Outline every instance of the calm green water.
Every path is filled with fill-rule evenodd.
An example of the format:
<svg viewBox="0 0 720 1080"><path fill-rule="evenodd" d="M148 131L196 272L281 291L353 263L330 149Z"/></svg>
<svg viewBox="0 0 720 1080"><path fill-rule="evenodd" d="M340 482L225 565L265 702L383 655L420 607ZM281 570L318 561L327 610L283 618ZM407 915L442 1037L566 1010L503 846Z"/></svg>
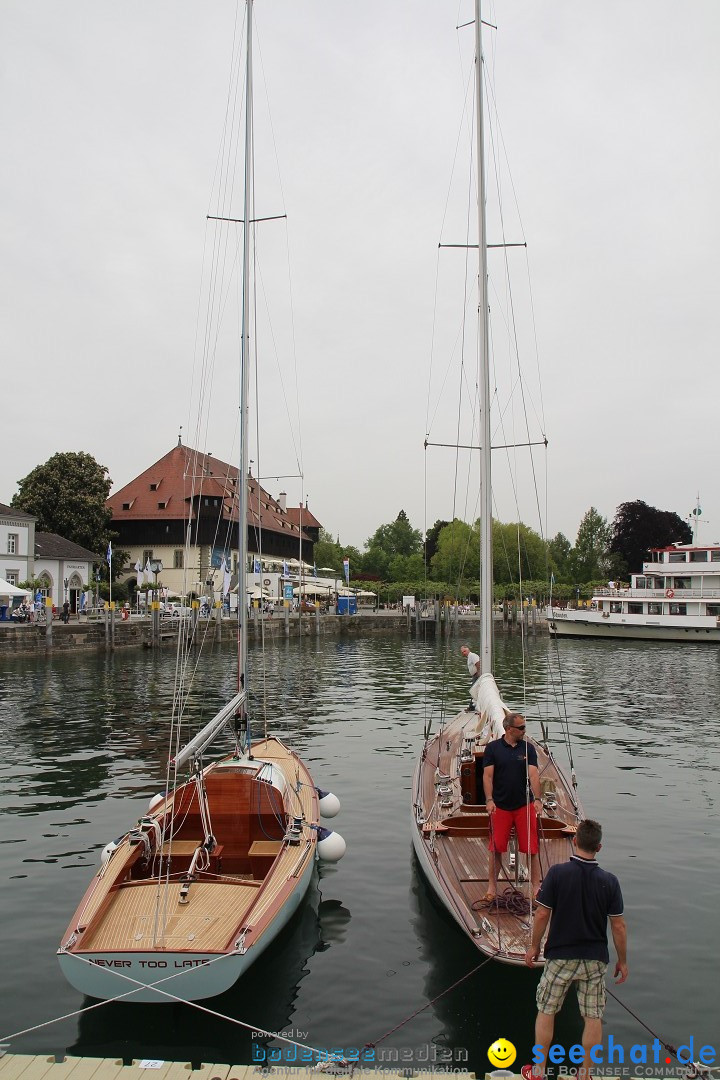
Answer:
<svg viewBox="0 0 720 1080"><path fill-rule="evenodd" d="M434 997L437 1001L382 1042L380 1046L436 1055L453 1048L458 1064L485 1073L488 1045L502 1036L518 1047L518 1064L528 1060L533 1038L535 973L487 963L453 990L445 992L481 963L480 956L433 902L413 862L409 820L410 786L415 757L421 745L426 686L432 699L464 705L467 679L457 640L448 659L440 648L399 637L283 642L270 648L264 662L254 653L255 686L263 686L269 726L305 756L319 785L336 791L344 809L333 823L348 841L348 854L337 867L323 870L298 917L244 981L209 1005L220 1012L270 1030L308 1033L301 1040L318 1047L347 1049L374 1042ZM630 940L630 979L617 993L663 1040L720 1047L720 1013L715 992L720 778L720 653L712 647L568 642L559 644L576 771L585 811L605 825L601 862L619 875L625 896ZM141 651L108 657L89 654L0 664L0 718L5 736L0 777L0 904L3 958L0 982L0 1038L82 1008L84 1002L61 978L54 951L105 845L144 812L149 797L163 786L175 656ZM251 1033L188 1006L106 1005L13 1039L13 1052L251 1062ZM497 672L506 700L522 707L523 658L518 637L499 640ZM211 654L205 678L208 698L197 707L197 723L232 691L232 653L227 649ZM523 661L544 710L548 683L558 683L553 644L539 636ZM628 1047L652 1038L612 999L606 1011L606 1032ZM559 1042L577 1042L581 1025L576 1007L566 1007L555 1030ZM551 722L551 732L560 740L560 723Z"/></svg>

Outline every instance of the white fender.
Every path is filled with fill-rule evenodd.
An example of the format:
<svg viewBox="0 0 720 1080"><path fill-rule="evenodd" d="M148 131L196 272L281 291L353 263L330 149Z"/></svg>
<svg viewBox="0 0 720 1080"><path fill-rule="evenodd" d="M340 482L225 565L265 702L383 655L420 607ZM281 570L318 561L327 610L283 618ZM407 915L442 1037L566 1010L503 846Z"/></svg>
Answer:
<svg viewBox="0 0 720 1080"><path fill-rule="evenodd" d="M339 812L341 808L341 804L339 799L334 793L316 788L317 793L319 800L319 809L322 817L328 819L335 817Z"/></svg>

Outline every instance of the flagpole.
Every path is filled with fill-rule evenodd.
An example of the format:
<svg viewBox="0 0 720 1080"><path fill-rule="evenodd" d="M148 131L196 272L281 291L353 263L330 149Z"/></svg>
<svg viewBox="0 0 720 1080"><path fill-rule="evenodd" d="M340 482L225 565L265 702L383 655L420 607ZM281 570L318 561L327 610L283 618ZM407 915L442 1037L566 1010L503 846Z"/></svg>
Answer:
<svg viewBox="0 0 720 1080"><path fill-rule="evenodd" d="M112 561L112 546L110 541L108 545L107 554L107 559L109 570L108 569L109 579L109 602L112 606L112 573L111 569Z"/></svg>

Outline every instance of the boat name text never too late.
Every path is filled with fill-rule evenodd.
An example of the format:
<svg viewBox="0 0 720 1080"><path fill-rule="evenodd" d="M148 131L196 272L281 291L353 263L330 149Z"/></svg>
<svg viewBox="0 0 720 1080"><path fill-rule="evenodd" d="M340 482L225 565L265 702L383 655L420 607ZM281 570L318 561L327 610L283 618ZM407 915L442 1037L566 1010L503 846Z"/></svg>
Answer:
<svg viewBox="0 0 720 1080"><path fill-rule="evenodd" d="M160 968L164 969L170 966L180 969L185 968L191 968L209 963L211 958L175 960L171 963L165 960L158 959L142 960L89 958L89 962L97 966L116 969L121 968L130 969L136 964L142 968Z"/></svg>

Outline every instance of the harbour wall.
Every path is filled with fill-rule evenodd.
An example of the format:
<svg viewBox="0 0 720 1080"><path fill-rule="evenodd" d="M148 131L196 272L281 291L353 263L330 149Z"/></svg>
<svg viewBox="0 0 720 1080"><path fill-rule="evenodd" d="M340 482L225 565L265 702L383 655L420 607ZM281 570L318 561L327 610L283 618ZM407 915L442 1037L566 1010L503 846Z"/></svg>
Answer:
<svg viewBox="0 0 720 1080"><path fill-rule="evenodd" d="M152 618L134 616L125 621L114 615L94 620L73 619L66 625L54 619L49 632L47 625L0 623L0 656L64 653L74 650L114 651L129 648L176 648L179 627L170 620L163 620L154 629ZM332 636L362 636L375 633L394 633L429 638L440 635L466 637L471 641L476 639L480 629L479 619L472 615L435 619L420 619L402 612L365 612L355 615L319 615L281 612L272 617L251 613L249 631L250 641L277 640L285 638ZM234 620L219 620L199 621L195 636L198 645L236 640L236 624ZM519 632L521 621L495 616L495 632ZM525 622L529 633L546 631L546 620L539 616Z"/></svg>

